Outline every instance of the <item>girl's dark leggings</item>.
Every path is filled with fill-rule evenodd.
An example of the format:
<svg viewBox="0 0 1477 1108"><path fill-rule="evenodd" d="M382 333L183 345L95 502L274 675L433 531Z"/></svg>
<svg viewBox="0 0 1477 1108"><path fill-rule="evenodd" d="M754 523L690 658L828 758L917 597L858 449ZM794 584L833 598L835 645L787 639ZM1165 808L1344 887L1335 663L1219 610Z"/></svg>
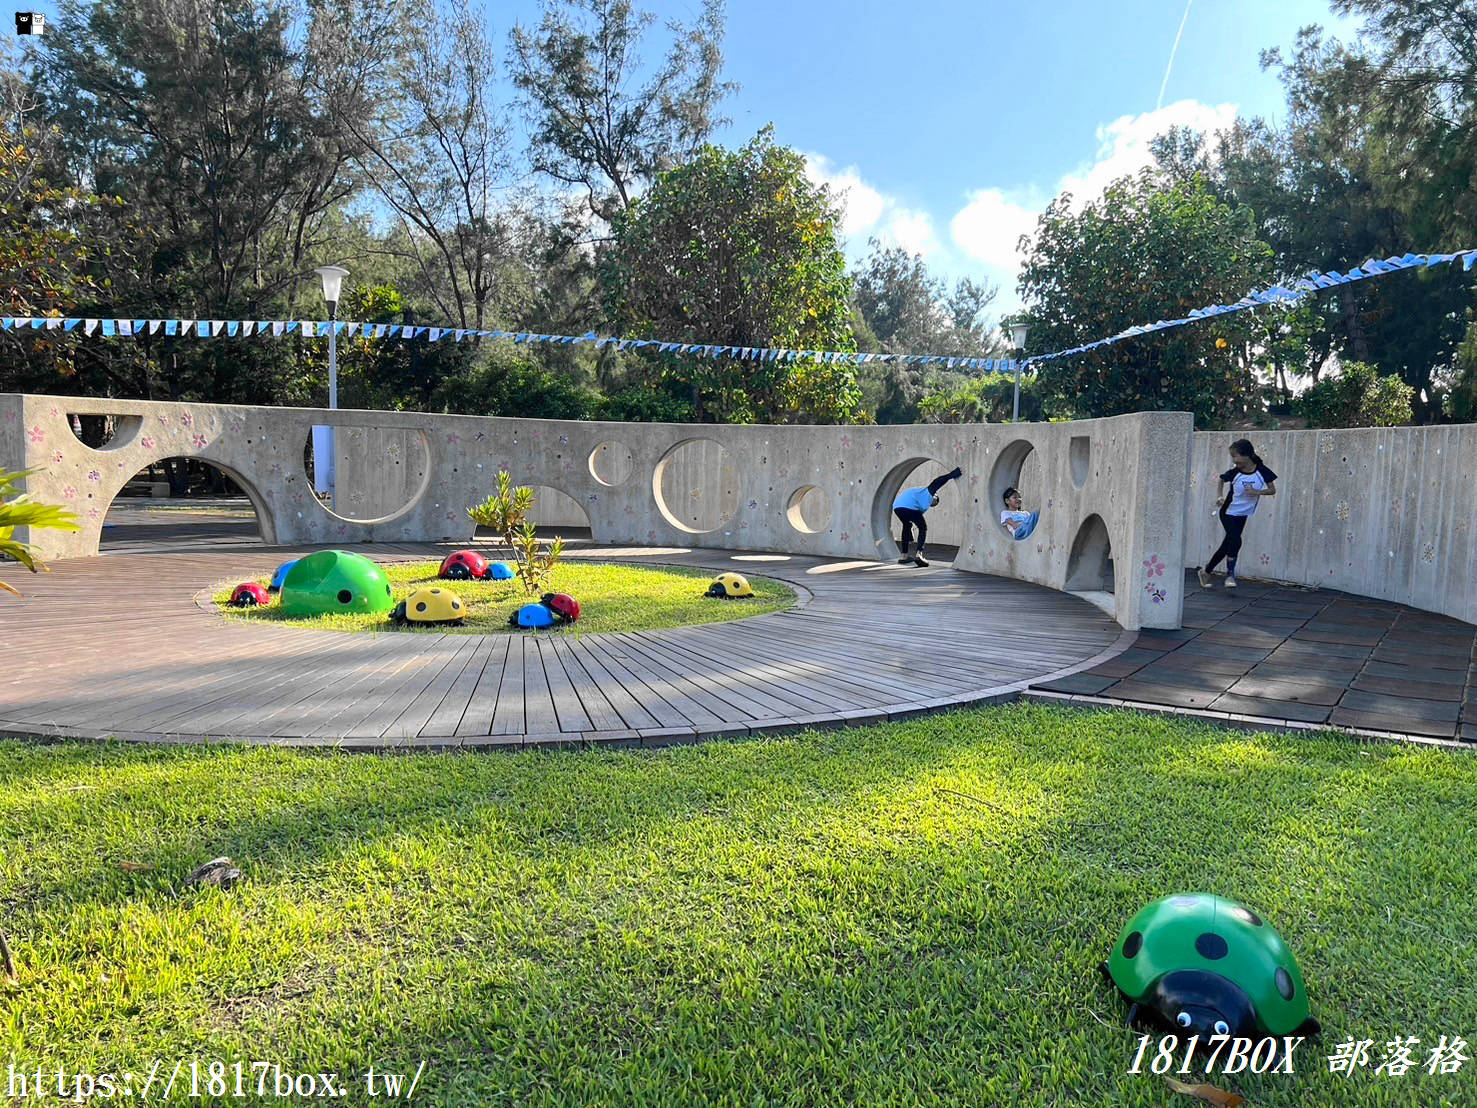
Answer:
<svg viewBox="0 0 1477 1108"><path fill-rule="evenodd" d="M902 522L902 529L901 546L906 547L911 543L913 528L917 527L917 540L920 547L925 543L927 530L924 513L916 509L906 508L895 508L894 513Z"/></svg>
<svg viewBox="0 0 1477 1108"><path fill-rule="evenodd" d="M1234 577L1237 558L1242 545L1242 536L1248 517L1228 515L1223 507L1219 514L1220 521L1226 533L1222 542L1204 568L1206 572L1212 571L1219 563L1223 557L1227 560L1228 573Z"/></svg>

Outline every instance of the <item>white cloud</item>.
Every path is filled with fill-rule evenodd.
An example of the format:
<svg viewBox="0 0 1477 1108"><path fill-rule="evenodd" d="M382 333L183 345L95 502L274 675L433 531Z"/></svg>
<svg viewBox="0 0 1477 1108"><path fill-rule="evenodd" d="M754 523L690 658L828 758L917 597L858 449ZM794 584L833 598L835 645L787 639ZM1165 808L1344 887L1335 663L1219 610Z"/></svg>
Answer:
<svg viewBox="0 0 1477 1108"><path fill-rule="evenodd" d="M913 208L867 183L856 166L836 167L824 155L806 153L806 173L816 184L827 184L846 206L842 227L853 262L865 256L867 239L875 237L886 246L898 246L922 256L936 274L950 280L966 275L998 285L1000 291L993 308L998 319L1020 307L1015 285L1023 257L1017 249L1020 238L1034 233L1038 217L1056 194L1070 192L1074 211L1101 197L1108 184L1154 163L1149 143L1175 125L1206 133L1230 127L1237 115L1236 104L1208 105L1185 99L1154 111L1118 118L1096 128L1096 152L1047 188L1036 185L1019 188L987 187L968 191L963 206L949 220L947 237L941 237L930 212Z"/></svg>
<svg viewBox="0 0 1477 1108"><path fill-rule="evenodd" d="M847 242L848 252L855 261L865 256L867 239L876 238L886 247L899 246L930 261L938 261L944 249L928 212L911 208L864 182L857 167L836 168L824 155L809 153L805 155L807 176L815 183L828 186L845 208L841 230Z"/></svg>
<svg viewBox="0 0 1477 1108"><path fill-rule="evenodd" d="M988 278L1001 286L997 306L1004 316L1019 306L1015 286L1022 258L1016 247L1021 237L1035 232L1036 220L1052 198L1066 190L1071 196L1074 211L1098 199L1114 180L1134 174L1153 163L1151 140L1177 125L1206 133L1230 127L1237 115L1236 104L1212 106L1186 100L1141 115L1120 117L1096 129L1097 149L1093 158L1060 177L1047 195L1036 189L1014 192L992 187L969 192L966 203L950 221L951 240L961 255L982 264Z"/></svg>
<svg viewBox="0 0 1477 1108"><path fill-rule="evenodd" d="M1074 210L1101 196L1111 182L1126 175L1132 175L1154 162L1149 146L1152 140L1175 126L1187 127L1203 133L1229 128L1235 121L1238 106L1231 104L1212 106L1188 100L1182 100L1157 110L1134 116L1123 116L1097 129L1098 148L1094 160L1062 178L1053 192L1069 191L1072 195Z"/></svg>
<svg viewBox="0 0 1477 1108"><path fill-rule="evenodd" d="M1017 247L1020 237L1033 231L1038 216L1045 206L1045 201L1031 202L1013 198L997 187L971 192L967 203L953 218L950 224L952 240L962 253L993 268L1013 272L1017 264Z"/></svg>

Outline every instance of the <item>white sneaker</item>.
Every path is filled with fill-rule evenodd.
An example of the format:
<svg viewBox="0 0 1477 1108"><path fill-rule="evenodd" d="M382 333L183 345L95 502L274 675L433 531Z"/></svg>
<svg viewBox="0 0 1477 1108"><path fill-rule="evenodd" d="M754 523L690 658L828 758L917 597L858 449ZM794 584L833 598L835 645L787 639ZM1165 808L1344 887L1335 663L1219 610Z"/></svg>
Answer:
<svg viewBox="0 0 1477 1108"><path fill-rule="evenodd" d="M1201 587L1208 589L1213 587L1213 580L1210 574L1201 567L1196 570Z"/></svg>
<svg viewBox="0 0 1477 1108"><path fill-rule="evenodd" d="M1224 587L1229 589L1238 587L1236 578L1229 575L1225 578Z"/></svg>

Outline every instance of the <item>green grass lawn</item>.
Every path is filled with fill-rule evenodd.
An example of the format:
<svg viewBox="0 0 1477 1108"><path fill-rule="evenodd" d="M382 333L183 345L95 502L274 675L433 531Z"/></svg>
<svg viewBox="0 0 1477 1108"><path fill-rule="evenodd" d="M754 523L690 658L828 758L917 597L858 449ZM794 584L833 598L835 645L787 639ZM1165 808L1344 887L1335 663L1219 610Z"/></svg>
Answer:
<svg viewBox="0 0 1477 1108"><path fill-rule="evenodd" d="M692 624L727 621L777 611L794 605L795 591L776 580L745 574L756 596L732 601L703 596L713 571L681 567L655 567L567 560L556 566L550 590L573 594L582 606L579 622L538 632L571 634L651 630ZM464 624L396 625L386 616L363 614L330 615L308 619L287 618L274 602L271 607L236 609L226 603L238 581L222 582L211 595L221 613L230 619L259 620L323 630L423 633L531 633L509 627L509 616L524 604L540 599L525 593L519 580L491 581L438 580L439 561L384 564L396 604L416 588L427 586L446 588L462 598L469 612ZM270 583L270 575L257 579L264 587Z"/></svg>
<svg viewBox="0 0 1477 1108"><path fill-rule="evenodd" d="M1199 723L1021 705L860 729L651 751L375 756L259 749L0 744L0 914L20 966L19 982L0 985L0 1063L145 1072L155 1059L277 1061L305 1072L424 1071L415 1100L439 1105L964 1104L1195 1105L1154 1076L1126 1074L1139 1040L1122 1026L1126 1007L1096 971L1125 921L1145 902L1176 891L1208 890L1248 902L1282 933L1299 959L1325 1036L1296 1054L1296 1074L1214 1079L1260 1105L1451 1105L1477 1103L1477 1061L1450 1075L1425 1073L1426 1052L1443 1034L1477 1040L1472 924L1477 918L1477 758L1448 750L1223 732ZM232 891L181 889L193 866L227 853L247 874ZM1397 1078L1373 1072L1393 1036L1418 1036L1420 1068ZM1367 1070L1330 1075L1325 1056L1347 1038L1375 1040Z"/></svg>

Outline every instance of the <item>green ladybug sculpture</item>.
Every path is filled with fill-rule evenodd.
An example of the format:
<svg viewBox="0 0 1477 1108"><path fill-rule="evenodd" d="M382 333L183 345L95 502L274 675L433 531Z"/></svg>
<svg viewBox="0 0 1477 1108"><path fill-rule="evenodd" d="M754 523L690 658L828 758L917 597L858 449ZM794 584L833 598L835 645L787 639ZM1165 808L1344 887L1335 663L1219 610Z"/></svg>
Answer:
<svg viewBox="0 0 1477 1108"><path fill-rule="evenodd" d="M1309 1036L1320 1034L1319 1023L1309 1015L1309 1004L1301 971L1281 936L1254 911L1236 902L1209 893L1176 894L1148 904L1129 920L1100 970L1131 1002L1128 1020L1130 1027L1143 1016L1180 1035L1224 1035L1252 1039L1299 1034Z"/></svg>

